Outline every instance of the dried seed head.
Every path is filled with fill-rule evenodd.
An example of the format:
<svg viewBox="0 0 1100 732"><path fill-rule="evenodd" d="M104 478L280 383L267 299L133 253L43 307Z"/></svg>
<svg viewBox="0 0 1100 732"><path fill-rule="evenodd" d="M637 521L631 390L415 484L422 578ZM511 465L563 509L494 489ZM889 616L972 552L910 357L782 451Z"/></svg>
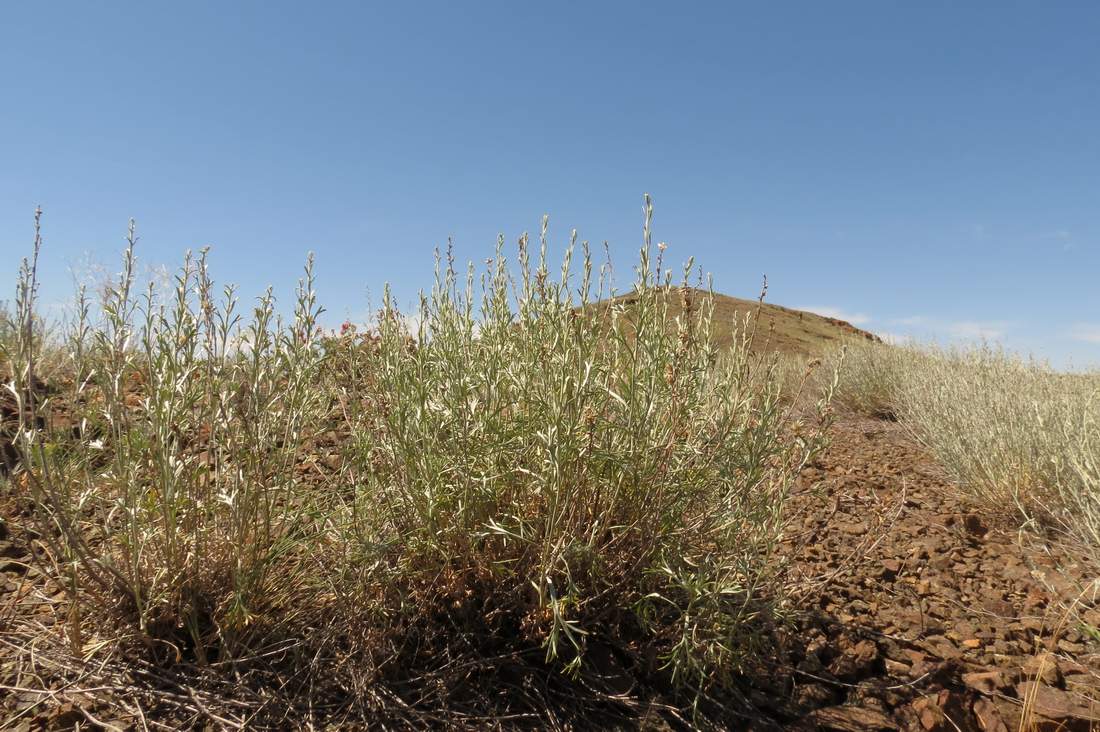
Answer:
<svg viewBox="0 0 1100 732"><path fill-rule="evenodd" d="M681 307L685 313L691 313L693 305L693 300L690 289L684 286L680 291L680 295Z"/></svg>

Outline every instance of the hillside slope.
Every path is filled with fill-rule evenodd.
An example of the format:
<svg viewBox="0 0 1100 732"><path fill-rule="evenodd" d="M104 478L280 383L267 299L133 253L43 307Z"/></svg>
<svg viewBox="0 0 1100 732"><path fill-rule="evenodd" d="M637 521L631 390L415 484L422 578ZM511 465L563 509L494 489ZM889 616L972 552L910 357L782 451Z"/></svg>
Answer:
<svg viewBox="0 0 1100 732"><path fill-rule="evenodd" d="M747 315L759 318L752 349L756 351L772 351L809 356L820 356L846 340L857 339L878 340L877 336L845 321L768 303L765 303L714 293L715 307L711 334L720 346L732 344L734 319L742 323ZM679 315L683 312L681 290L675 287L669 296L670 314ZM635 296L632 292L604 302L629 305ZM706 294L696 289L688 289L688 296L697 300Z"/></svg>

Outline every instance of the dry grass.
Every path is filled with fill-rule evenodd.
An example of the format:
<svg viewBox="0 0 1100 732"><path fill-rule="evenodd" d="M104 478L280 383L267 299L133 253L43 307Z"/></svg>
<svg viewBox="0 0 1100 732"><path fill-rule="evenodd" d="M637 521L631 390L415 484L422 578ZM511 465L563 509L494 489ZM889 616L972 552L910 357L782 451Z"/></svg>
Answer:
<svg viewBox="0 0 1100 732"><path fill-rule="evenodd" d="M838 400L842 404L864 412L898 416L936 454L940 462L979 500L996 510L1013 509L1024 522L1056 527L1100 551L1100 373L1059 373L1048 366L987 347L947 350L928 347L896 347L869 345L850 348Z"/></svg>

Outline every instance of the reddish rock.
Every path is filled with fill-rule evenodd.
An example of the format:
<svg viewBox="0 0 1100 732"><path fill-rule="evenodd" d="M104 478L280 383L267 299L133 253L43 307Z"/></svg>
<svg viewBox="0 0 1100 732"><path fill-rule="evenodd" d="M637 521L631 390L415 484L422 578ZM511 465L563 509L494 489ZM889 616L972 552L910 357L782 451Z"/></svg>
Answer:
<svg viewBox="0 0 1100 732"><path fill-rule="evenodd" d="M989 529L983 518L977 514L972 513L965 516L963 520L964 527L971 536L979 538L983 537L988 533Z"/></svg>
<svg viewBox="0 0 1100 732"><path fill-rule="evenodd" d="M918 698L911 707L917 714L921 728L929 732L955 732L978 729L972 716L967 696L944 689L936 694Z"/></svg>
<svg viewBox="0 0 1100 732"><path fill-rule="evenodd" d="M1046 653L1031 656L1024 662L1022 670L1026 679L1041 682L1047 686L1057 687L1063 685L1063 678L1056 659L1053 655Z"/></svg>
<svg viewBox="0 0 1100 732"><path fill-rule="evenodd" d="M835 706L817 710L805 718L812 724L812 729L827 730L835 732L850 732L891 731L899 729L896 723L880 711L863 707L849 706Z"/></svg>
<svg viewBox="0 0 1100 732"><path fill-rule="evenodd" d="M801 712L818 709L837 701L837 695L832 688L820 683L806 683L797 685L790 696L795 709Z"/></svg>
<svg viewBox="0 0 1100 732"><path fill-rule="evenodd" d="M1089 673L1089 669L1084 665L1074 660L1060 657L1054 659L1057 667L1063 678L1078 675Z"/></svg>
<svg viewBox="0 0 1100 732"><path fill-rule="evenodd" d="M979 693L988 695L1011 688L1012 682L1002 670L991 670L989 671L975 672L963 674L962 679L964 684L969 688Z"/></svg>
<svg viewBox="0 0 1100 732"><path fill-rule="evenodd" d="M979 698L974 703L972 707L972 712L982 732L1009 732L1009 728L1000 714L998 708L991 700L984 698Z"/></svg>
<svg viewBox="0 0 1100 732"><path fill-rule="evenodd" d="M829 671L842 680L852 681L865 676L873 669L880 656L878 648L872 640L862 640L852 646L844 649L840 655L829 666Z"/></svg>
<svg viewBox="0 0 1100 732"><path fill-rule="evenodd" d="M1016 685L1017 696L1023 701L1025 709L1029 709L1035 714L1061 725L1066 729L1091 729L1100 723L1100 707L1079 696L1066 691L1033 681L1023 681Z"/></svg>
<svg viewBox="0 0 1100 732"><path fill-rule="evenodd" d="M853 522L855 523L845 524L840 526L841 530L850 535L855 536L862 536L868 532L868 525L864 522Z"/></svg>
<svg viewBox="0 0 1100 732"><path fill-rule="evenodd" d="M912 707L917 716L921 728L930 732L942 728L945 722L943 711L936 702L937 695L919 698L913 703Z"/></svg>

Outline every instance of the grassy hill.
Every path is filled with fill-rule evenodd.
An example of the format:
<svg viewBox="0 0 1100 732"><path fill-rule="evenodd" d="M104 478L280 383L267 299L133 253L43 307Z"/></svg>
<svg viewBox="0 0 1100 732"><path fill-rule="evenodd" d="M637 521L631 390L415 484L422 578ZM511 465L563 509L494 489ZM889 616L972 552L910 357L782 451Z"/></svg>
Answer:
<svg viewBox="0 0 1100 732"><path fill-rule="evenodd" d="M755 315L759 311L759 323L753 349L760 351L772 351L809 356L820 356L845 341L852 339L878 341L876 336L845 321L768 303L764 303L715 293L715 309L711 334L720 345L729 345L732 340L731 324L736 317L740 321L747 314ZM675 288L670 295L669 310L674 316L682 312L680 290ZM634 296L632 292L606 302L629 304ZM704 292L692 289L691 293L696 297L702 297Z"/></svg>

